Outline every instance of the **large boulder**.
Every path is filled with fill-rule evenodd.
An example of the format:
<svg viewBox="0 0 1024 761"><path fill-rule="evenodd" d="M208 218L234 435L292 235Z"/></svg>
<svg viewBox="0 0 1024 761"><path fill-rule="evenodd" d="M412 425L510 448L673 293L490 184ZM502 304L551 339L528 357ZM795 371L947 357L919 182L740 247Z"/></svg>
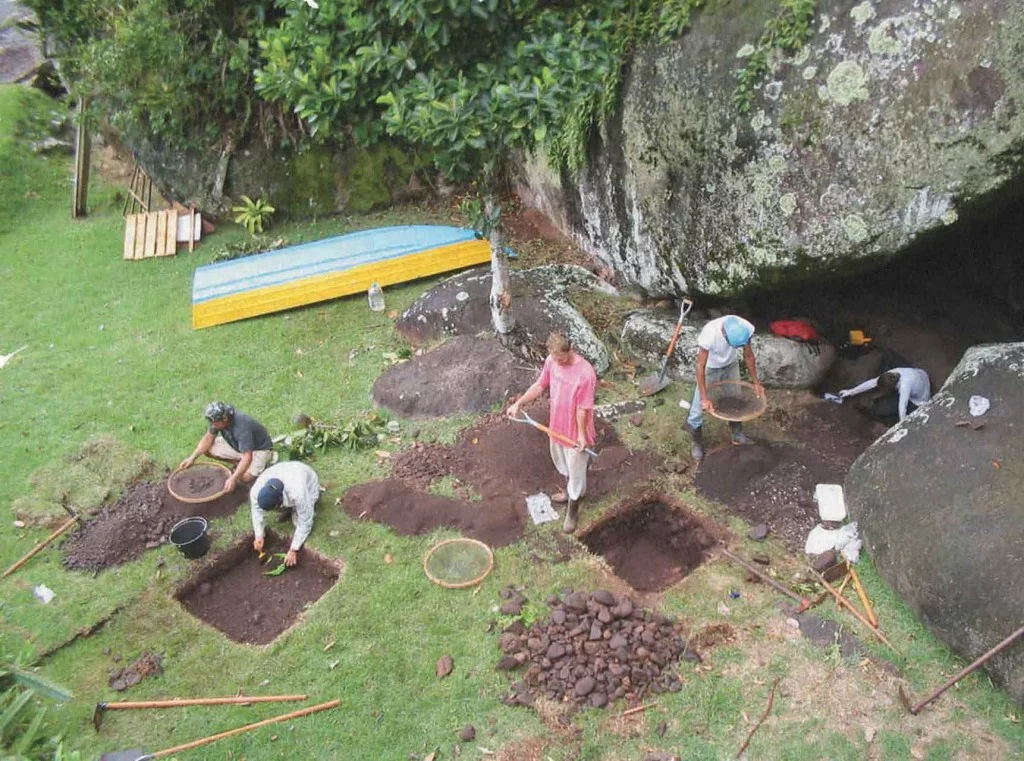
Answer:
<svg viewBox="0 0 1024 761"><path fill-rule="evenodd" d="M882 574L938 637L966 659L973 659L1024 624L1024 586L1019 582L1024 554L1024 510L1020 509L1024 486L1024 343L985 345L969 349L937 395L930 402L877 440L854 464L846 479L846 502L853 517L858 520L867 545ZM989 663L991 672L1019 702L1024 703L1024 643L1019 643ZM989 412L975 418L970 412L970 398L976 394L989 400Z"/></svg>
<svg viewBox="0 0 1024 761"><path fill-rule="evenodd" d="M755 332L751 343L755 353L759 378L765 386L780 388L812 388L820 383L835 360L836 354L834 347L826 342L813 346L762 332ZM651 310L636 310L627 317L622 334L623 345L638 358L652 363L661 362L677 322L668 316ZM697 339L703 324L685 324L668 365L668 375L694 383L698 350Z"/></svg>
<svg viewBox="0 0 1024 761"><path fill-rule="evenodd" d="M35 33L19 27L17 23L34 21L35 17L30 11L12 0L0 0L0 84L30 82L47 62L40 39Z"/></svg>
<svg viewBox="0 0 1024 761"><path fill-rule="evenodd" d="M570 294L590 291L614 298L617 290L580 266L557 264L511 272L512 307L518 327L532 350L543 356L545 340L552 331L561 331L567 335L578 352L590 361L598 374L603 374L610 366L610 353L587 320L570 301ZM400 316L395 327L406 339L416 344L424 344L447 336L480 334L493 331L489 302L492 278L489 268L476 268L447 279L424 294Z"/></svg>
<svg viewBox="0 0 1024 761"><path fill-rule="evenodd" d="M737 70L744 68L779 4L773 0L729 0L704 5L680 40L639 49L626 73L620 107L591 143L587 166L577 178L551 169L540 155L522 159L518 190L527 203L540 209L583 248L608 264L626 281L638 283L654 294L684 293L733 294L753 285L772 285L860 268L898 253L923 232L941 230L1007 199L1024 175L1024 50L1024 8L1021 3L980 0L820 0L808 43L792 56L769 55L770 72L756 88L746 114L733 101ZM995 281L992 286L1012 290L1012 284Z"/></svg>

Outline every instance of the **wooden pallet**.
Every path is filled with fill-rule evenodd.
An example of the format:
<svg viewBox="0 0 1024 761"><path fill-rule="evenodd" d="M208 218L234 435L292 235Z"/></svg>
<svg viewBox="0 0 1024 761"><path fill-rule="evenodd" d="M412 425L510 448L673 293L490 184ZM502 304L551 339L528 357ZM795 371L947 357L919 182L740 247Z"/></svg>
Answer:
<svg viewBox="0 0 1024 761"><path fill-rule="evenodd" d="M161 211L127 215L124 245L124 260L137 260L154 257L171 256L176 253L178 233L178 212L174 209Z"/></svg>

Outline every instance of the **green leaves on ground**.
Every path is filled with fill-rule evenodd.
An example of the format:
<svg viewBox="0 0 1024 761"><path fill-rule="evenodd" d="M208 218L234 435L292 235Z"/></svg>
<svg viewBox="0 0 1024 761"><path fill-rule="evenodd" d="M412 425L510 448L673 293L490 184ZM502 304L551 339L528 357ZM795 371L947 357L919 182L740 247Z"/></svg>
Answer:
<svg viewBox="0 0 1024 761"><path fill-rule="evenodd" d="M369 412L345 423L332 423L316 420L310 420L305 430L286 439L286 445L289 459L305 460L331 447L341 447L351 450L361 450L376 447L386 434L388 418L383 414L375 412Z"/></svg>
<svg viewBox="0 0 1024 761"><path fill-rule="evenodd" d="M279 560L279 564L271 570L263 573L263 575L274 577L282 575L285 571L287 567L284 561L287 553L272 553L264 562L265 565L269 565L275 557Z"/></svg>

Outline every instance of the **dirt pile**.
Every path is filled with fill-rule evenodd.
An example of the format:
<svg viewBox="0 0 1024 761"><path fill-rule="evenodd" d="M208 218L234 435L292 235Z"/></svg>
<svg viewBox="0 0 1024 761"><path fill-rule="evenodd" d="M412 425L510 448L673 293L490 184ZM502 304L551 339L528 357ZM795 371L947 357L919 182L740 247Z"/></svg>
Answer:
<svg viewBox="0 0 1024 761"><path fill-rule="evenodd" d="M184 503L173 497L168 490L166 481L154 482L140 482L128 487L119 499L106 505L82 527L77 529L63 545L63 563L66 568L93 572L125 563L141 555L145 550L155 548L166 542L172 526L187 516L202 516L208 519L230 515L248 498L248 489L241 486L231 493L211 502L199 504ZM221 487L216 487L215 481L205 485L202 490L214 489L213 494L222 489L223 481L221 477ZM203 469L198 475L201 482L205 483L207 470Z"/></svg>
<svg viewBox="0 0 1024 761"><path fill-rule="evenodd" d="M473 336L457 336L439 347L388 369L375 381L371 394L375 402L396 414L409 418L443 416L459 412L482 412L527 388L536 377L538 370L523 366L523 360L513 356L496 339Z"/></svg>
<svg viewBox="0 0 1024 761"><path fill-rule="evenodd" d="M527 629L517 621L499 636L498 644L504 655L496 668L511 671L526 667L521 681L515 682L504 700L509 705L532 705L539 695L557 701L569 700L580 706L602 707L619 698L638 699L649 693L676 692L682 687L674 666L687 650L686 641L681 637L678 625L671 620L635 605L629 597L600 590L591 594L576 591L548 598L549 616ZM507 587L500 594L514 605L525 605L525 598L513 589Z"/></svg>
<svg viewBox="0 0 1024 761"><path fill-rule="evenodd" d="M524 526L526 496L541 491L551 494L565 486L551 463L546 436L527 424L513 422L498 414L484 417L479 423L460 432L454 444L417 443L396 456L392 479L361 484L347 490L341 501L346 512L354 518L369 518L389 525L400 534L423 534L443 525L459 528L467 535L498 547L520 537ZM586 500L596 500L616 490L648 481L662 458L650 452L629 450L619 439L610 425L598 420L596 449L599 455L590 467ZM451 476L480 495L481 501L453 500L424 493L431 483L446 476ZM539 404L530 408L531 417L544 423L547 419L547 404Z"/></svg>
<svg viewBox="0 0 1024 761"><path fill-rule="evenodd" d="M118 691L122 691L138 683L143 679L149 676L157 676L162 674L162 665L163 655L148 652L144 652L129 666L114 670L110 675L108 683L111 688Z"/></svg>
<svg viewBox="0 0 1024 761"><path fill-rule="evenodd" d="M268 644L288 628L306 607L316 601L336 583L340 574L339 568L329 560L304 548L298 552L298 564L278 576L265 575L282 561L275 553L283 553L289 548L286 539L267 531L265 547L270 562L261 561L252 548L252 536L245 537L234 546L215 557L195 578L181 587L175 596L190 613L216 628L235 641L250 644Z"/></svg>

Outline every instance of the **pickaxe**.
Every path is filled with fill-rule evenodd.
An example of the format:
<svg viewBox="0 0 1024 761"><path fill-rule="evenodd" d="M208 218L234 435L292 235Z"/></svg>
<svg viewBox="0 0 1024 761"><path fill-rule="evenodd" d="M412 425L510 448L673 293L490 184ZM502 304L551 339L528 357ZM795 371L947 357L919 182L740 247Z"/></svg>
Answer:
<svg viewBox="0 0 1024 761"><path fill-rule="evenodd" d="M80 516L75 513L67 503L66 494L61 500L61 505L65 511L69 514L70 518L57 529L0 575L0 578L5 578L16 571L47 546L77 523L81 522Z"/></svg>
<svg viewBox="0 0 1024 761"><path fill-rule="evenodd" d="M99 732L105 712L109 710L120 710L181 707L203 705L246 704L260 703L302 701L307 699L307 695L277 695L275 696L239 696L208 698L182 699L172 699L149 701L141 701L101 702L97 703L94 711L93 722L95 730Z"/></svg>

